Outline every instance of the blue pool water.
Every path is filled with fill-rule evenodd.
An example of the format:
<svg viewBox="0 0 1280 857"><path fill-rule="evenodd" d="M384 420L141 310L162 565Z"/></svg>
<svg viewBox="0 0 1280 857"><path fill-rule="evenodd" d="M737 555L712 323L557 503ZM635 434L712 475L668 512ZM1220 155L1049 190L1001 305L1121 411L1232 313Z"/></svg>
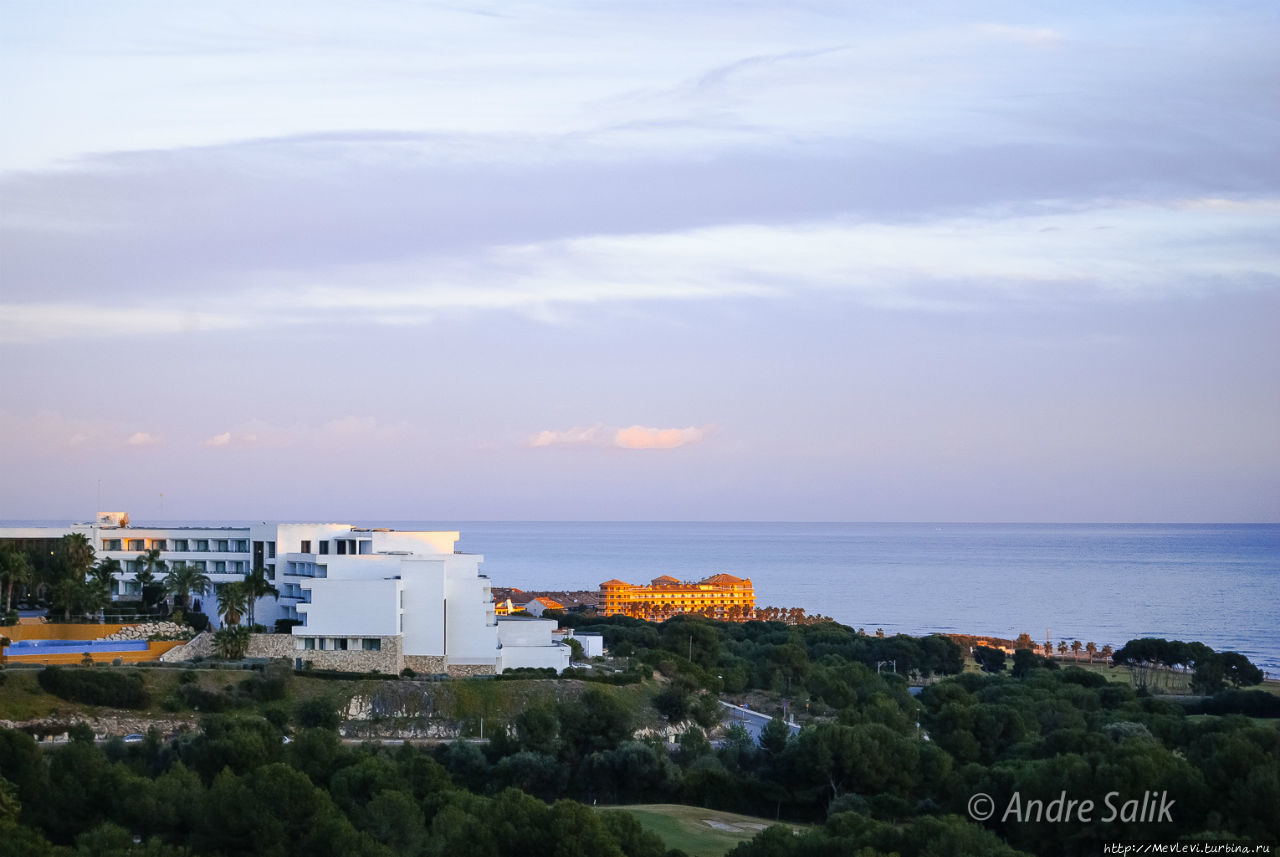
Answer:
<svg viewBox="0 0 1280 857"><path fill-rule="evenodd" d="M12 643L7 652L12 656L39 654L54 654L96 652L120 652L145 651L149 645L144 641L91 641L69 640L19 640Z"/></svg>

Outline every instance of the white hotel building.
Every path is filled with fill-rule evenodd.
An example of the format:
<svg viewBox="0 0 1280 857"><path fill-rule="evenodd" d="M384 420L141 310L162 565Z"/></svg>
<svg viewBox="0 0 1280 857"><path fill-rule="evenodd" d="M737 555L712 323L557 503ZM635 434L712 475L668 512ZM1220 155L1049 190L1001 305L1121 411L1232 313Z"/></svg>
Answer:
<svg viewBox="0 0 1280 857"><path fill-rule="evenodd" d="M459 532L403 531L361 528L345 524L260 523L247 526L181 527L132 527L121 513L100 513L96 522L59 527L0 527L0 540L52 550L62 535L82 532L94 547L97 558L115 557L125 570L117 578L116 599L138 597L139 554L156 548L170 568L179 561L201 569L215 585L241 580L252 569L263 568L280 593L279 599L262 598L255 605L257 621L269 627L278 619L299 620L291 635L256 636L250 654L290 658L300 666L309 661L317 668L359 669L398 673L405 666L419 673L463 675L493 673L522 666L567 667L568 648L552 640L553 621L534 635L530 626L500 635L488 578L479 571L483 556L455 551ZM212 592L204 598L205 611L216 624L216 598Z"/></svg>

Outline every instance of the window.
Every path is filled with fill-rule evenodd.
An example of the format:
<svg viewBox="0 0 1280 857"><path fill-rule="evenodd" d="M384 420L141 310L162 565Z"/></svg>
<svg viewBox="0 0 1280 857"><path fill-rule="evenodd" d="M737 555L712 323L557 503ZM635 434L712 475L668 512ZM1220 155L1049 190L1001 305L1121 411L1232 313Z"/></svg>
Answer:
<svg viewBox="0 0 1280 857"><path fill-rule="evenodd" d="M117 539L103 540L103 549L106 551L118 551L122 550L121 544L121 540Z"/></svg>
<svg viewBox="0 0 1280 857"><path fill-rule="evenodd" d="M300 552L308 554L311 553L311 540L302 540L300 546Z"/></svg>
<svg viewBox="0 0 1280 857"><path fill-rule="evenodd" d="M190 565L201 572L206 572L206 561L197 561L190 563Z"/></svg>
<svg viewBox="0 0 1280 857"><path fill-rule="evenodd" d="M184 539L175 539L174 542L173 550L177 552L185 552L189 550L188 545L188 540Z"/></svg>
<svg viewBox="0 0 1280 857"><path fill-rule="evenodd" d="M207 552L209 549L209 544L208 540L202 539L196 539L194 545L194 550L198 552Z"/></svg>
<svg viewBox="0 0 1280 857"><path fill-rule="evenodd" d="M151 542L151 548L162 551L167 551L167 540L163 539L153 539Z"/></svg>
<svg viewBox="0 0 1280 857"><path fill-rule="evenodd" d="M267 558L276 558L276 542L272 541L268 541L266 546L267 548Z"/></svg>
<svg viewBox="0 0 1280 857"><path fill-rule="evenodd" d="M229 546L228 540L215 540L215 550L219 552L228 552Z"/></svg>
<svg viewBox="0 0 1280 857"><path fill-rule="evenodd" d="M378 638L362 638L362 650L367 651L381 651L381 640Z"/></svg>
<svg viewBox="0 0 1280 857"><path fill-rule="evenodd" d="M348 638L335 638L331 641L333 650L347 651L348 647Z"/></svg>
<svg viewBox="0 0 1280 857"><path fill-rule="evenodd" d="M346 540L336 540L337 550L337 554L342 555L346 554Z"/></svg>
<svg viewBox="0 0 1280 857"><path fill-rule="evenodd" d="M227 563L223 561L214 561L212 564L212 572L220 574L227 572Z"/></svg>
<svg viewBox="0 0 1280 857"><path fill-rule="evenodd" d="M319 542L319 555L327 555L329 552L329 543L326 539Z"/></svg>
<svg viewBox="0 0 1280 857"><path fill-rule="evenodd" d="M235 540L232 544L234 552L249 552L249 544L248 540Z"/></svg>
<svg viewBox="0 0 1280 857"><path fill-rule="evenodd" d="M316 647L316 639L313 637L303 637L303 643L304 649L310 650L314 650Z"/></svg>
<svg viewBox="0 0 1280 857"><path fill-rule="evenodd" d="M127 549L131 551L141 551L145 550L145 540L141 539L131 539L127 541Z"/></svg>

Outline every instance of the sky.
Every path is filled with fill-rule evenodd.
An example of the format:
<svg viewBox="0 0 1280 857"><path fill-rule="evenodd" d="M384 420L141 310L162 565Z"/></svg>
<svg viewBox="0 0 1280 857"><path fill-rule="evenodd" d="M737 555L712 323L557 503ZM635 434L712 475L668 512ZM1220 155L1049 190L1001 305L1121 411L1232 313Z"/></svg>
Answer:
<svg viewBox="0 0 1280 857"><path fill-rule="evenodd" d="M1280 9L1272 3L737 3L105 2L0 3L0 519L87 519L97 510L129 511L134 520L681 520L1239 522L1280 521Z"/></svg>

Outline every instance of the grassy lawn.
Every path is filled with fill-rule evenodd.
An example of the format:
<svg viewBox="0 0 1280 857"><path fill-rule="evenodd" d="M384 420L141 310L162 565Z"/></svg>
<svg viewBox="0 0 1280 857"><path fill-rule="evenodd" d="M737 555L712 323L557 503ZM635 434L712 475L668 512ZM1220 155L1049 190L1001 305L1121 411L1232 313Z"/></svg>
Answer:
<svg viewBox="0 0 1280 857"><path fill-rule="evenodd" d="M0 720L19 721L47 717L58 709L77 708L72 704L46 693L39 685L37 679L38 671L10 669L5 671L5 682L0 687Z"/></svg>
<svg viewBox="0 0 1280 857"><path fill-rule="evenodd" d="M624 811L634 816L645 829L658 835L669 849L681 849L693 857L721 857L739 843L750 840L758 833L777 822L767 819L680 805L654 804L597 808ZM787 824L795 830L808 829L803 825Z"/></svg>

